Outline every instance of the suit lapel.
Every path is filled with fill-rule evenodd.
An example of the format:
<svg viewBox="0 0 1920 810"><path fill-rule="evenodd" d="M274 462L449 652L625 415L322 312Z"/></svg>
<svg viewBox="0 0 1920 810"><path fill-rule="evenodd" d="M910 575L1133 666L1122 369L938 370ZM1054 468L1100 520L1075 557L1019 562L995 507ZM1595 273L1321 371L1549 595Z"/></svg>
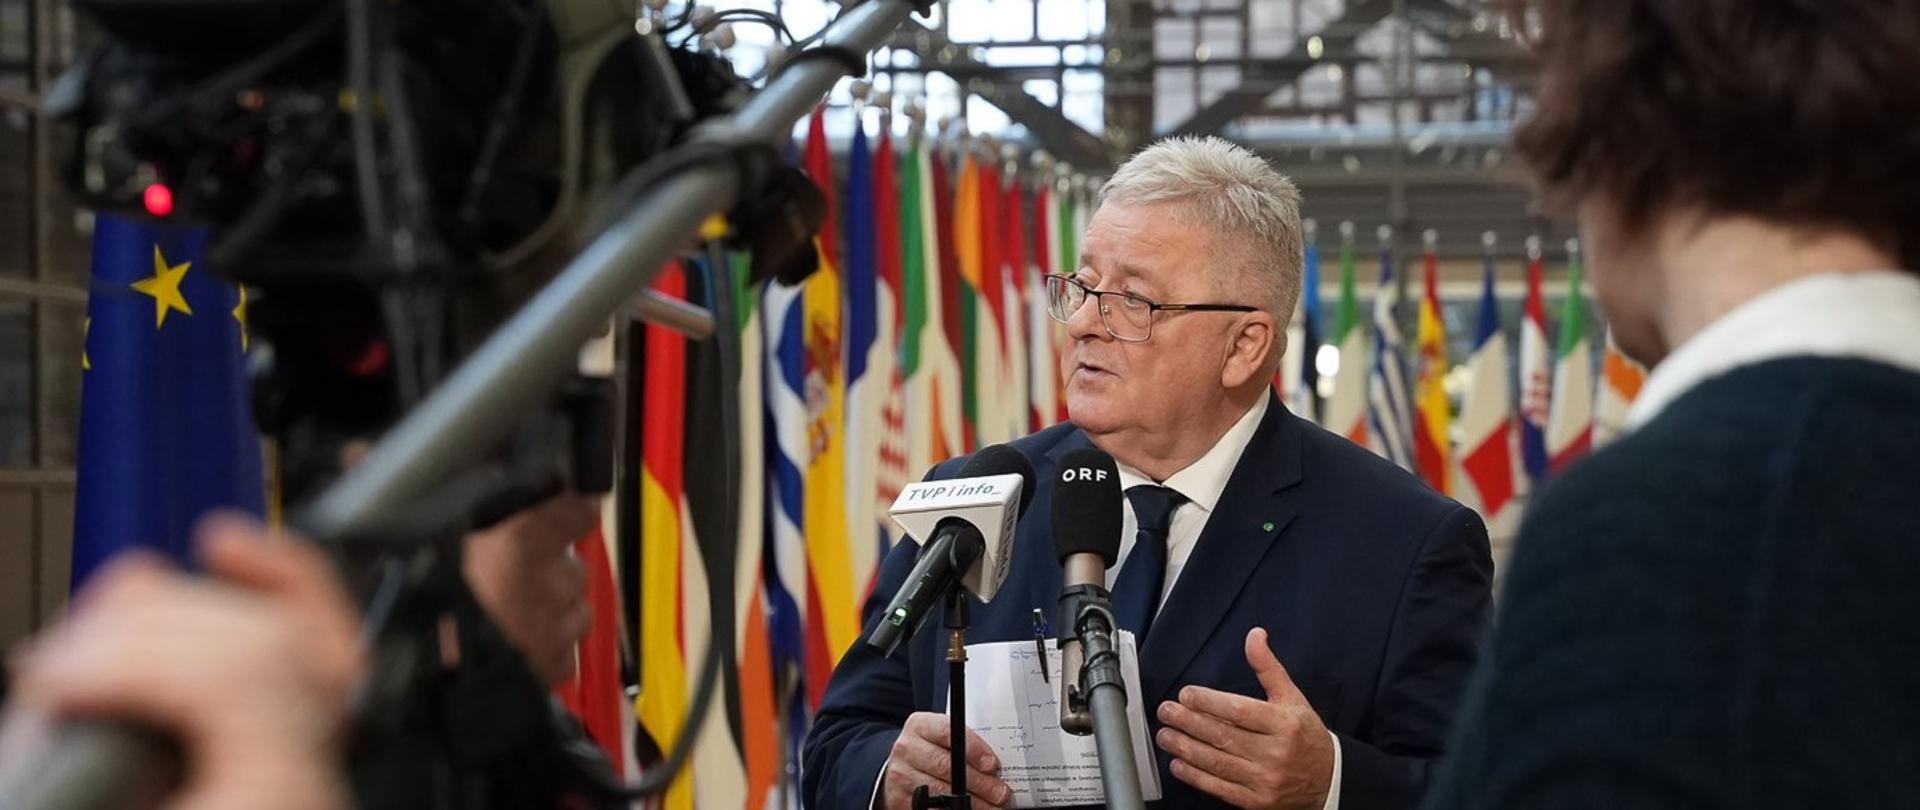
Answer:
<svg viewBox="0 0 1920 810"><path fill-rule="evenodd" d="M1278 401L1271 401L1262 422L1247 446L1178 579L1161 608L1141 652L1142 694L1149 708L1166 699L1172 685L1206 643L1221 632L1222 623L1261 561L1297 513L1278 493L1301 480L1299 422Z"/></svg>

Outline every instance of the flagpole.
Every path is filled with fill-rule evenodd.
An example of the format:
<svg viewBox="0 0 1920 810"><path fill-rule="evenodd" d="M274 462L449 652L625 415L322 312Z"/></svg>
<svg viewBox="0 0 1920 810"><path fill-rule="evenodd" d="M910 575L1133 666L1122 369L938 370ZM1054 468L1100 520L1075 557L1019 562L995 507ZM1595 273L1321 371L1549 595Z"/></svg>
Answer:
<svg viewBox="0 0 1920 810"><path fill-rule="evenodd" d="M572 368L577 348L652 280L663 263L675 256L709 216L728 210L748 183L740 159L758 147L773 147L859 60L845 57L870 52L903 23L915 6L905 0L868 0L845 10L828 29L822 44L797 55L734 113L699 125L682 147L655 160L688 157L639 194L620 220L591 243L412 412L384 436L367 457L303 511L295 525L318 538L335 537L361 530L420 502L487 451L554 387L563 371Z"/></svg>

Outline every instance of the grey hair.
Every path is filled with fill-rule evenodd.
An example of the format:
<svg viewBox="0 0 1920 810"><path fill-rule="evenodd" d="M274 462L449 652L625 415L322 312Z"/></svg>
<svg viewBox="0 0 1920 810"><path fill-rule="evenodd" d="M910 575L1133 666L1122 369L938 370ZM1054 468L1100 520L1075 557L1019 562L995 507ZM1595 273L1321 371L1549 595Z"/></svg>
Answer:
<svg viewBox="0 0 1920 810"><path fill-rule="evenodd" d="M1196 224L1212 228L1225 239L1251 241L1239 252L1244 255L1239 275L1263 307L1285 324L1291 317L1301 295L1304 259L1300 209L1302 197L1295 184L1251 151L1214 136L1174 136L1148 146L1124 163L1101 189L1099 202L1132 205L1172 202L1181 204Z"/></svg>

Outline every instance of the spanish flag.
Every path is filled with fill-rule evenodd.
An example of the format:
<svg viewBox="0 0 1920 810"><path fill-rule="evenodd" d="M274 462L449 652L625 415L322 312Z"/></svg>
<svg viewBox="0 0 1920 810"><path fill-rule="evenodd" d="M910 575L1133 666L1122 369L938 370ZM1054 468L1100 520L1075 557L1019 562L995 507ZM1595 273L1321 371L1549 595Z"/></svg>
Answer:
<svg viewBox="0 0 1920 810"><path fill-rule="evenodd" d="M803 283L801 293L801 327L804 343L803 388L807 418L801 527L807 568L806 676L809 705L818 707L835 663L854 642L859 631L856 581L846 516L843 383L842 287L833 235L838 234L832 201L833 177L821 110L817 108L811 119L806 148L806 169L827 198L826 217L818 239L820 268Z"/></svg>
<svg viewBox="0 0 1920 810"><path fill-rule="evenodd" d="M1451 406L1445 388L1448 365L1446 336L1437 289L1436 233L1430 230L1425 234L1424 263L1424 279L1425 295L1420 306L1417 339L1418 353L1418 371L1415 396L1414 440L1416 465L1421 477L1443 494L1451 494L1450 453Z"/></svg>

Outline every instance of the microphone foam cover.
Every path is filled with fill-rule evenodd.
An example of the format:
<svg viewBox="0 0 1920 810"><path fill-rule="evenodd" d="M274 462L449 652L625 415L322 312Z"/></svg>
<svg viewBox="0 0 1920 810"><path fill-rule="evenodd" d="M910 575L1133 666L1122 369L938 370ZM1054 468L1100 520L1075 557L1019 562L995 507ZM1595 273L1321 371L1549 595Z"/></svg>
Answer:
<svg viewBox="0 0 1920 810"><path fill-rule="evenodd" d="M1097 553L1109 569L1115 563L1120 545L1123 526L1122 491L1116 464L1110 455L1096 448L1085 448L1068 453L1060 461L1052 493L1051 520L1052 535L1057 555L1063 561L1070 555L1080 553Z"/></svg>
<svg viewBox="0 0 1920 810"><path fill-rule="evenodd" d="M1022 483L1018 515L1023 516L1032 501L1035 485L1035 473L1032 465L1023 454L1005 444L997 444L986 447L975 453L959 473L958 478L981 477L1012 474L1021 475Z"/></svg>

